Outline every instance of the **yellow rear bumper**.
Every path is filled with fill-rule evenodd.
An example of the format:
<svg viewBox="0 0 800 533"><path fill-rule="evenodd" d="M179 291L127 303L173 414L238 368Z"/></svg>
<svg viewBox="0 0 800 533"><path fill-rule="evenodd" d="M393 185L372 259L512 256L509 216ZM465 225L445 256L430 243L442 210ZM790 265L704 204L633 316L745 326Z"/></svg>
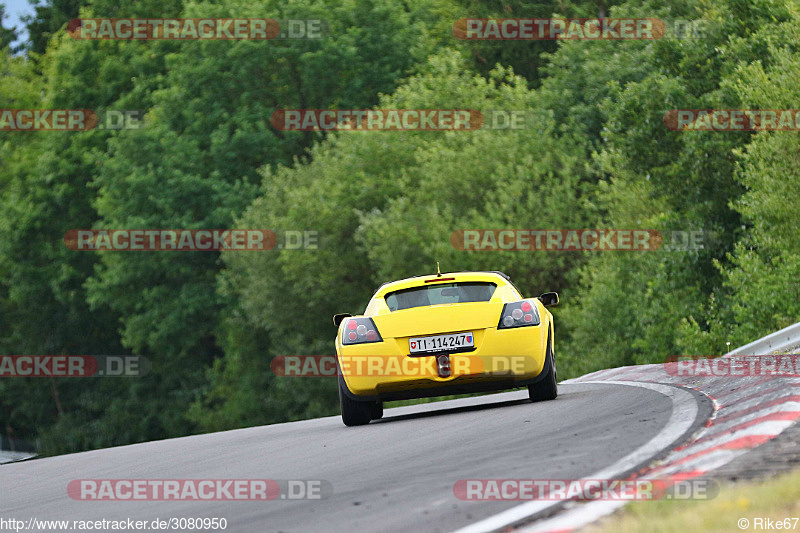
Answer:
<svg viewBox="0 0 800 533"><path fill-rule="evenodd" d="M450 354L450 376L440 377L435 356L409 357L409 337L389 338L382 342L343 346L338 338L336 344L337 358L347 389L356 397L375 399L427 396L493 389L492 385L498 385L500 389L524 385L538 377L544 368L546 352L548 324L543 325L499 330L492 328L473 331L476 350L469 352Z"/></svg>

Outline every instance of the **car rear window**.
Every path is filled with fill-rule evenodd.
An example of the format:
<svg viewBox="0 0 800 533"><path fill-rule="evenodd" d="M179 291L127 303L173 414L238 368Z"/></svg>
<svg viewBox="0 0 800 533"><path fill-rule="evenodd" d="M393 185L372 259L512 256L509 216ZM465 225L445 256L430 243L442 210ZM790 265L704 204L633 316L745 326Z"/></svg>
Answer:
<svg viewBox="0 0 800 533"><path fill-rule="evenodd" d="M442 283L434 285L400 290L386 294L385 300L390 311L394 311L418 307L443 304L474 302L485 302L490 300L496 288L496 284L488 282L464 282L460 283Z"/></svg>

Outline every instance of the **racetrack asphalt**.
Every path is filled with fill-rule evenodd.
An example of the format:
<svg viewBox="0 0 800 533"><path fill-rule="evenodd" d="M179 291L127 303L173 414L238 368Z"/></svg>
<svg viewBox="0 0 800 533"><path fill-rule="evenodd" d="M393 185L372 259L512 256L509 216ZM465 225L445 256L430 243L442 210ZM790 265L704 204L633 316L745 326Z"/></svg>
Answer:
<svg viewBox="0 0 800 533"><path fill-rule="evenodd" d="M648 442L668 421L673 410L670 398L655 391L626 385L598 384L560 384L557 400L533 404L527 400L527 390L387 409L384 418L361 427L344 427L339 416L166 440L41 459L0 466L0 517L27 521L30 517L53 520L145 520L194 517L225 518L231 532L388 531L452 531L520 504L514 501L459 501L452 486L461 479L579 479L610 465ZM67 484L75 479L267 479L324 480L332 484L333 495L323 500L221 501L76 501L67 496Z"/></svg>

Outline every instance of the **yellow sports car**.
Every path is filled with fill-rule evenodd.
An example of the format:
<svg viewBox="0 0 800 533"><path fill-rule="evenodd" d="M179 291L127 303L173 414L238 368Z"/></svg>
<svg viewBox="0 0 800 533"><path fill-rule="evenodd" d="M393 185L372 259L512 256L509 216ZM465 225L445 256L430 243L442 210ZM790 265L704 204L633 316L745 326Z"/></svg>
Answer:
<svg viewBox="0 0 800 533"><path fill-rule="evenodd" d="M332 319L338 330L336 341L340 403L343 422L349 426L366 424L383 416L383 401L509 389L528 386L531 401L553 400L557 395L557 379L553 348L553 316L545 307L558 305L558 295L552 291L535 298L524 298L507 276L500 271L487 272L464 272L419 276L383 284L372 297L363 315L337 314Z"/></svg>

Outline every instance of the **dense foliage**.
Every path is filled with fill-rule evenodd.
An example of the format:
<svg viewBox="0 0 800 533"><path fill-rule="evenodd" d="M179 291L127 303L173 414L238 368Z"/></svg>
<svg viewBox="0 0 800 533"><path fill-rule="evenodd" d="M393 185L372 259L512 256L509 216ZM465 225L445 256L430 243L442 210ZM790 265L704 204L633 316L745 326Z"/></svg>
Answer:
<svg viewBox="0 0 800 533"><path fill-rule="evenodd" d="M562 294L562 307L556 309L559 378L607 367L656 362L675 354L715 354L800 320L800 215L790 204L800 193L800 137L797 132L671 131L662 120L668 109L796 109L800 90L800 16L792 4L768 0L676 0L669 6L650 0L629 0L623 3L460 0L155 1L47 0L26 22L30 41L12 49L16 31L0 28L0 109L144 110L148 119L142 129L68 132L0 132L0 354L139 354L153 362L152 372L138 379L0 379L0 433L17 440L39 440L43 453L58 453L337 413L335 380L277 378L269 367L278 354L332 354L333 312L359 312L382 281L434 271L437 260L445 270L504 270L528 296L554 289ZM326 20L325 38L314 40L232 41L88 41L69 38L64 23L76 17L263 17ZM64 247L63 234L72 228L223 228L229 226L318 232L319 249L260 252L75 252ZM449 243L452 231L467 228L641 228L703 232L703 249L653 252L458 251ZM503 130L309 133L277 131L268 120L275 109L373 108L524 110L525 128ZM702 33L651 40L467 41L453 38L452 21L464 17L642 17L701 21Z"/></svg>

